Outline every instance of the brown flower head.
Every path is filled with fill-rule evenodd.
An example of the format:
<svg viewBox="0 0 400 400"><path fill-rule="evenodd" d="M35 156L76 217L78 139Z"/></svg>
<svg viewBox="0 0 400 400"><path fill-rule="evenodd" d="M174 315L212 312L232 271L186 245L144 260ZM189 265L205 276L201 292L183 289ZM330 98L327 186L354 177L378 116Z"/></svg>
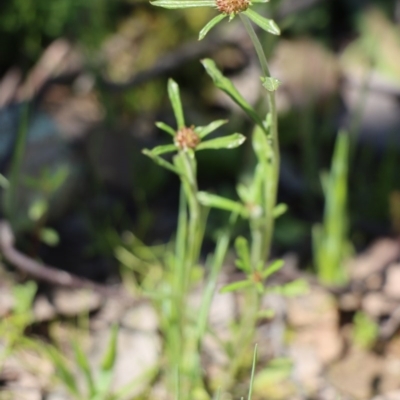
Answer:
<svg viewBox="0 0 400 400"><path fill-rule="evenodd" d="M250 0L216 0L216 4L219 11L224 14L229 15L235 15L241 12L243 12L247 10L251 4Z"/></svg>
<svg viewBox="0 0 400 400"><path fill-rule="evenodd" d="M200 142L200 138L196 133L194 130L194 126L190 126L192 127L184 127L178 130L175 136L174 140L175 144L178 148L182 150L189 149L195 149L196 147Z"/></svg>

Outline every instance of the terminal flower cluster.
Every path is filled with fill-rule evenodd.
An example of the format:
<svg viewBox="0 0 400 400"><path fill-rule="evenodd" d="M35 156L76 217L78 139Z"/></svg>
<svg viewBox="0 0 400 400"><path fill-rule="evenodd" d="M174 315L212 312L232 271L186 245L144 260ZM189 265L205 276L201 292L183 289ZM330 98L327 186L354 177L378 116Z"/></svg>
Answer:
<svg viewBox="0 0 400 400"><path fill-rule="evenodd" d="M264 30L275 35L280 35L280 30L276 23L272 20L264 17L251 9L253 3L265 3L269 0L155 0L150 3L156 6L172 9L177 9L199 7L209 7L216 8L219 12L219 14L208 22L199 34L199 40L203 39L206 35L214 26L227 17L231 20L237 15L241 13L245 15L257 25Z"/></svg>

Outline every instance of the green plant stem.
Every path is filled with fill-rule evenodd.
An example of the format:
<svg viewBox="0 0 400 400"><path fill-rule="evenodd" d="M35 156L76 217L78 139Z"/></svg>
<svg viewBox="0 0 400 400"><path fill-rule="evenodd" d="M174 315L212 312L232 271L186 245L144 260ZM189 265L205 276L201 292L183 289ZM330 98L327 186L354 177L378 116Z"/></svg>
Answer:
<svg viewBox="0 0 400 400"><path fill-rule="evenodd" d="M169 329L174 331L171 344L173 348L169 350L171 355L170 365L177 365L180 378L180 387L179 392L186 399L185 393L190 393L192 388L198 383L198 374L194 380L193 373L193 365L197 365L197 359L193 362L191 358L194 352L191 348L196 348L196 340L188 335L188 320L187 299L189 291L193 267L197 265L204 232L204 224L202 220L202 210L197 198L198 191L196 173L196 161L189 152L183 151L177 155L176 163L181 173L181 189L180 210L178 222L177 249L177 261L179 266L177 271L178 277L172 277L175 286L172 295L177 300L173 301L174 309L171 315L172 318Z"/></svg>
<svg viewBox="0 0 400 400"><path fill-rule="evenodd" d="M246 297L246 309L241 311L243 315L238 323L238 333L235 338L235 342L233 344L233 348L235 352L234 356L229 365L227 377L224 383L223 391L229 390L235 383L239 372L242 367L243 366L254 340L256 330L258 317L258 313L260 309L262 297L259 292L251 289L243 293Z"/></svg>
<svg viewBox="0 0 400 400"><path fill-rule="evenodd" d="M257 246L259 254L259 260L267 260L270 254L270 250L274 226L273 210L276 204L277 193L279 178L280 157L278 131L278 121L275 95L275 91L268 91L269 114L268 112L265 119L265 128L269 128L269 142L272 148L272 160L270 160L271 174L272 181L265 183L265 201L264 208L265 222L262 236L263 246L258 245L260 233L256 233L253 229L253 236L255 233L257 239L255 242ZM270 78L271 76L267 60L263 48L257 35L254 30L250 20L244 15L240 14L240 17L249 35L254 47L259 60L264 77Z"/></svg>
<svg viewBox="0 0 400 400"><path fill-rule="evenodd" d="M190 283L190 278L192 267L197 263L200 250L200 245L202 241L201 222L201 207L197 199L197 194L198 190L197 185L195 160L188 157L190 157L187 152L182 152L181 155L186 177L182 181L189 209L188 237L187 240L187 256L186 261L185 276L183 284L183 291L186 292Z"/></svg>
<svg viewBox="0 0 400 400"><path fill-rule="evenodd" d="M217 241L216 248L212 261L210 273L204 292L202 299L199 315L197 326L197 339L199 347L206 332L207 322L210 308L217 284L217 280L227 253L229 247L230 235L234 225L237 220L237 214L231 214L228 227L222 232Z"/></svg>
<svg viewBox="0 0 400 400"><path fill-rule="evenodd" d="M251 260L253 269L257 268L260 262L264 263L269 259L274 225L273 211L276 205L279 176L280 156L278 134L278 121L275 96L275 91L268 91L268 99L269 109L264 121L262 129L267 136L266 154L259 156L259 166L265 173L260 183L261 205L263 209L262 218L256 216L250 220L250 224L252 240L251 247ZM243 359L246 355L254 339L262 297L260 293L253 289L246 292L246 310L241 311L243 316L239 322L239 331L235 338L234 349L237 350L229 367L226 388L232 385L243 363ZM251 39L258 57L264 77L271 78L267 60L261 44L249 19L240 13L241 19Z"/></svg>

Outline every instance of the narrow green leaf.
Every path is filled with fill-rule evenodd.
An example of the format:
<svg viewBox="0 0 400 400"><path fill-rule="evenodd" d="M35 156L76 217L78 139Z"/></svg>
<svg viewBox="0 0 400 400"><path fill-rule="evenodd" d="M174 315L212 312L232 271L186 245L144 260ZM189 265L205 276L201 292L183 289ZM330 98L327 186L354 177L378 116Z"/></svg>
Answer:
<svg viewBox="0 0 400 400"><path fill-rule="evenodd" d="M250 400L252 399L252 395L254 383L255 370L257 361L257 344L255 344L255 346L253 356L252 367L250 380L248 396L248 400Z"/></svg>
<svg viewBox="0 0 400 400"><path fill-rule="evenodd" d="M7 189L9 186L9 182L8 180L4 175L0 174L0 188L5 189Z"/></svg>
<svg viewBox="0 0 400 400"><path fill-rule="evenodd" d="M242 134L237 133L217 138L202 142L196 147L196 150L215 149L232 149L240 146L246 139Z"/></svg>
<svg viewBox="0 0 400 400"><path fill-rule="evenodd" d="M65 385L72 395L76 396L76 398L80 398L79 392L76 380L71 371L66 360L56 348L51 346L46 348L49 357L56 368L56 372L61 382Z"/></svg>
<svg viewBox="0 0 400 400"><path fill-rule="evenodd" d="M149 151L151 150L145 149L141 152L145 155L151 158L154 162L160 166L169 170L174 173L179 174L179 172L175 166L158 156L151 153L153 152Z"/></svg>
<svg viewBox="0 0 400 400"><path fill-rule="evenodd" d="M118 325L114 324L111 330L111 334L110 339L101 363L101 369L104 371L111 371L113 368L115 363L117 351L117 346L118 332L119 330Z"/></svg>
<svg viewBox="0 0 400 400"><path fill-rule="evenodd" d="M216 120L205 126L201 126L197 127L194 129L197 134L198 134L200 138L203 138L217 129L228 122L227 120Z"/></svg>
<svg viewBox="0 0 400 400"><path fill-rule="evenodd" d="M179 87L177 83L172 79L170 78L168 81L168 93L171 104L173 108L174 113L177 123L178 129L184 128L185 124L182 106L180 95Z"/></svg>
<svg viewBox="0 0 400 400"><path fill-rule="evenodd" d="M250 255L249 247L247 239L242 236L239 236L235 241L235 246L236 252L241 263L237 263L238 266L241 265L243 271L249 273L252 271Z"/></svg>
<svg viewBox="0 0 400 400"><path fill-rule="evenodd" d="M216 5L215 0L156 0L156 1L149 2L155 6L171 9L177 9L197 7L215 7Z"/></svg>
<svg viewBox="0 0 400 400"><path fill-rule="evenodd" d="M238 195L240 199L243 203L250 203L252 199L251 192L248 187L241 183L240 183L236 186L236 190Z"/></svg>
<svg viewBox="0 0 400 400"><path fill-rule="evenodd" d="M244 280L242 281L234 282L234 283L224 286L220 291L220 293L225 293L234 291L247 288L252 286L253 284L254 283L248 280Z"/></svg>
<svg viewBox="0 0 400 400"><path fill-rule="evenodd" d="M233 84L228 78L224 77L220 70L217 67L214 61L210 59L205 59L201 61L208 74L212 79L217 87L229 95L234 102L239 105L248 116L258 125L263 128L263 124L261 119L253 108L241 95Z"/></svg>
<svg viewBox="0 0 400 400"><path fill-rule="evenodd" d="M269 319L273 318L276 314L276 313L274 310L270 309L264 309L266 310L261 310L257 313L257 317L260 319ZM268 291L263 291L266 293L268 293Z"/></svg>
<svg viewBox="0 0 400 400"><path fill-rule="evenodd" d="M94 396L95 392L95 389L93 377L92 373L88 359L82 349L77 342L73 341L75 342L72 343L76 361L79 367L82 372L89 390L90 397Z"/></svg>
<svg viewBox="0 0 400 400"><path fill-rule="evenodd" d="M212 207L240 214L244 217L247 217L248 212L244 206L240 203L223 197L205 192L201 191L197 193L197 198L199 202L203 205L208 207Z"/></svg>
<svg viewBox="0 0 400 400"><path fill-rule="evenodd" d="M255 3L266 3L270 1L268 0L253 0L250 2Z"/></svg>
<svg viewBox="0 0 400 400"><path fill-rule="evenodd" d="M281 203L277 205L276 205L273 211L273 217L276 219L283 215L288 209L288 208L287 204Z"/></svg>
<svg viewBox="0 0 400 400"><path fill-rule="evenodd" d="M248 9L243 13L248 17L257 25L264 30L272 34L276 35L280 35L280 30L276 23L273 20L262 17L261 15L250 9Z"/></svg>
<svg viewBox="0 0 400 400"><path fill-rule="evenodd" d="M163 154L172 152L177 151L177 147L175 145L171 144L167 145L163 145L157 146L149 151L156 156Z"/></svg>
<svg viewBox="0 0 400 400"><path fill-rule="evenodd" d="M176 132L175 131L173 128L163 122L156 122L155 125L160 129L166 132L172 136L174 137Z"/></svg>
<svg viewBox="0 0 400 400"><path fill-rule="evenodd" d="M282 260L276 260L265 269L262 273L262 278L265 279L266 279L273 274L283 267L284 263L284 261Z"/></svg>
<svg viewBox="0 0 400 400"><path fill-rule="evenodd" d="M271 77L261 77L262 84L268 91L273 92L277 90L281 84L282 82L275 78Z"/></svg>
<svg viewBox="0 0 400 400"><path fill-rule="evenodd" d="M212 28L226 17L226 14L218 14L218 15L209 21L200 31L198 40L202 40Z"/></svg>

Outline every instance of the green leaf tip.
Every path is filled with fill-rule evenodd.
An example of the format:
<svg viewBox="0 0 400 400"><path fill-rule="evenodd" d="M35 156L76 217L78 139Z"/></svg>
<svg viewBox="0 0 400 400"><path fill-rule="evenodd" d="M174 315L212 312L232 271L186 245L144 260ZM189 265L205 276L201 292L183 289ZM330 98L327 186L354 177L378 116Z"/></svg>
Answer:
<svg viewBox="0 0 400 400"><path fill-rule="evenodd" d="M257 25L264 30L269 33L276 35L280 35L280 29L276 23L273 20L265 18L256 12L250 9L248 9L242 13L246 14L245 15Z"/></svg>
<svg viewBox="0 0 400 400"><path fill-rule="evenodd" d="M198 40L202 40L212 28L225 18L227 16L224 14L219 14L208 22L200 31Z"/></svg>

